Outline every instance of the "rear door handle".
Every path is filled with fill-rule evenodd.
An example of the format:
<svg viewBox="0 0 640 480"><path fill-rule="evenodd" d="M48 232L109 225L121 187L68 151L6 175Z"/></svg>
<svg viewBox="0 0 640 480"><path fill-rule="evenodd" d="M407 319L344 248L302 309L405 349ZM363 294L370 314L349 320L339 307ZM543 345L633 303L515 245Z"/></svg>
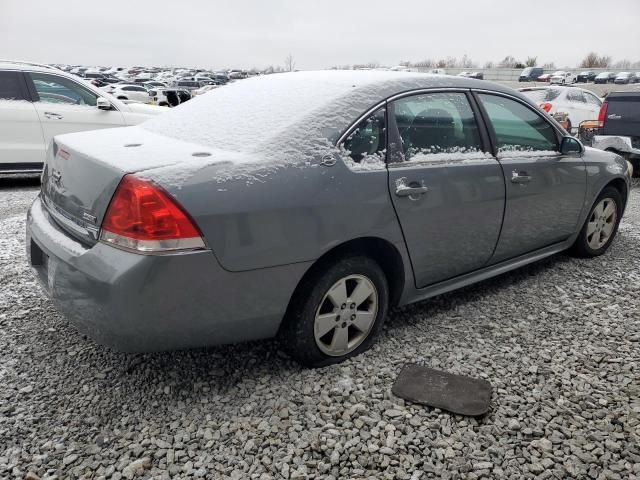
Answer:
<svg viewBox="0 0 640 480"><path fill-rule="evenodd" d="M513 170L512 173L511 182L517 184L524 184L529 183L532 179L532 177L525 172L521 172Z"/></svg>
<svg viewBox="0 0 640 480"><path fill-rule="evenodd" d="M424 185L424 180L419 185L417 182L413 182L408 185L403 181L399 181L396 186L395 194L400 197L411 197L421 195L423 195L429 191L428 187Z"/></svg>
<svg viewBox="0 0 640 480"><path fill-rule="evenodd" d="M44 112L45 117L49 119L63 119L63 116L57 113L53 112Z"/></svg>

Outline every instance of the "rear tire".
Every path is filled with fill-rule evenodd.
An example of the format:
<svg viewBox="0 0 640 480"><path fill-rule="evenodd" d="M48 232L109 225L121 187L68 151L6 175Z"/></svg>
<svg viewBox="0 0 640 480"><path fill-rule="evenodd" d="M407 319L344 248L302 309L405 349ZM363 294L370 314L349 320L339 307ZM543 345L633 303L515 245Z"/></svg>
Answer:
<svg viewBox="0 0 640 480"><path fill-rule="evenodd" d="M609 186L602 191L594 203L576 240L571 250L573 254L580 257L589 258L599 256L605 253L613 241L616 235L623 210L622 199L618 190L613 187Z"/></svg>
<svg viewBox="0 0 640 480"><path fill-rule="evenodd" d="M388 310L389 298L388 282L381 267L372 259L362 256L347 256L339 259L327 267L321 268L304 279L291 303L279 334L280 345L298 362L309 367L320 367L338 363L363 352L370 347L381 329Z"/></svg>

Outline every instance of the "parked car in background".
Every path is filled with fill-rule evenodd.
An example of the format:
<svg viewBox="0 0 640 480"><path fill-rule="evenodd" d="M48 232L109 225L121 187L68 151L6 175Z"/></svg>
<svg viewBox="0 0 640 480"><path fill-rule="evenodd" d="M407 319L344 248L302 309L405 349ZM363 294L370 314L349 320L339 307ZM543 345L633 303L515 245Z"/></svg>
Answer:
<svg viewBox="0 0 640 480"><path fill-rule="evenodd" d="M109 93L120 100L129 100L144 103L151 103L151 97L147 89L143 85L120 84L112 84Z"/></svg>
<svg viewBox="0 0 640 480"><path fill-rule="evenodd" d="M567 85L572 84L576 82L576 77L573 73L566 71L556 71L551 75L550 80L550 84L554 85Z"/></svg>
<svg viewBox="0 0 640 480"><path fill-rule="evenodd" d="M431 69L428 73L432 74L441 75L445 75L447 74L445 69L441 68L434 68L436 69Z"/></svg>
<svg viewBox="0 0 640 480"><path fill-rule="evenodd" d="M638 79L634 73L630 72L621 72L616 75L614 82L616 84L628 84L637 83L639 79Z"/></svg>
<svg viewBox="0 0 640 480"><path fill-rule="evenodd" d="M598 118L598 130L592 141L593 147L619 154L626 158L633 166L635 176L640 175L640 92L612 92L608 94L601 106Z"/></svg>
<svg viewBox="0 0 640 480"><path fill-rule="evenodd" d="M200 82L193 80L180 80L176 82L175 82L174 86L184 90L189 90L187 91L191 92L198 89L202 87L202 85Z"/></svg>
<svg viewBox="0 0 640 480"><path fill-rule="evenodd" d="M521 73L519 77L519 82L527 82L536 81L540 76L544 74L543 68L539 67L526 67Z"/></svg>
<svg viewBox="0 0 640 480"><path fill-rule="evenodd" d="M599 84L613 83L615 81L616 73L614 72L602 72L598 74L594 80L594 83Z"/></svg>
<svg viewBox="0 0 640 480"><path fill-rule="evenodd" d="M135 125L165 110L160 108L143 105L127 105L74 75L50 67L22 62L0 61L0 173L40 173L44 161L46 149L55 135L66 133L130 125Z"/></svg>
<svg viewBox="0 0 640 480"><path fill-rule="evenodd" d="M542 82L549 83L551 78L551 74L547 73L546 74L542 74L537 80L538 82Z"/></svg>
<svg viewBox="0 0 640 480"><path fill-rule="evenodd" d="M459 72L458 76L469 78L479 79L483 79L483 73L481 72L471 72L465 71L460 73Z"/></svg>
<svg viewBox="0 0 640 480"><path fill-rule="evenodd" d="M165 88L157 88L148 91L152 99L151 103L155 105L171 107L177 106L191 99L193 94L188 90L182 89L175 87L167 87Z"/></svg>
<svg viewBox="0 0 640 480"><path fill-rule="evenodd" d="M578 74L576 78L576 82L581 83L593 82L597 76L595 72L593 71L583 71Z"/></svg>
<svg viewBox="0 0 640 480"><path fill-rule="evenodd" d="M574 87L555 86L551 87L539 87L523 88L519 90L535 103L544 111L552 115L559 113L564 113L568 115L567 132L574 133L583 121L597 119L599 113L602 100L588 90Z"/></svg>
<svg viewBox="0 0 640 480"><path fill-rule="evenodd" d="M509 88L457 77L437 77L417 73L366 71L268 74L215 90L137 127L56 137L43 172L41 192L30 208L26 228L27 257L53 304L90 337L121 350L138 351L185 348L279 336L282 346L304 365L319 366L340 362L369 348L380 331L389 308L425 299L508 271L568 249L584 258L603 254L613 241L629 195L627 164L620 156L585 148L522 95Z"/></svg>
<svg viewBox="0 0 640 480"><path fill-rule="evenodd" d="M211 84L209 85L205 85L202 87L196 90L192 91L193 96L195 96L203 94L214 89L218 88L219 86L215 84Z"/></svg>

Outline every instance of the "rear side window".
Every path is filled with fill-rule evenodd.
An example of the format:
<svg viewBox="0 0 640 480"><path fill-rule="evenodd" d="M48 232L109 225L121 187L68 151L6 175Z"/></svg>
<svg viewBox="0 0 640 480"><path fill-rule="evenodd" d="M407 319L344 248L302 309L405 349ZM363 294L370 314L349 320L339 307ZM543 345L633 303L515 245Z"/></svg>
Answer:
<svg viewBox="0 0 640 480"><path fill-rule="evenodd" d="M584 95L588 104L597 106L601 106L601 102L599 98L592 94L587 92L583 92Z"/></svg>
<svg viewBox="0 0 640 480"><path fill-rule="evenodd" d="M383 165L385 160L386 149L386 132L385 109L381 108L360 123L342 144L342 148L352 161L360 165L369 164Z"/></svg>
<svg viewBox="0 0 640 480"><path fill-rule="evenodd" d="M17 72L0 72L0 100L23 100L24 96L22 92L21 83L22 80Z"/></svg>
<svg viewBox="0 0 640 480"><path fill-rule="evenodd" d="M517 101L496 95L484 94L478 94L488 116L496 136L498 152L523 151L558 151L558 141L554 127L538 113Z"/></svg>
<svg viewBox="0 0 640 480"><path fill-rule="evenodd" d="M547 89L526 90L522 90L522 93L536 103L553 101L559 97L561 92L559 89L553 88L545 88Z"/></svg>
<svg viewBox="0 0 640 480"><path fill-rule="evenodd" d="M433 154L453 154L457 156L463 153L473 153L482 150L480 135L472 109L464 93L434 93L430 94L421 94L402 98L394 102L394 113L397 126L401 138L403 152L405 161L420 160L423 156Z"/></svg>

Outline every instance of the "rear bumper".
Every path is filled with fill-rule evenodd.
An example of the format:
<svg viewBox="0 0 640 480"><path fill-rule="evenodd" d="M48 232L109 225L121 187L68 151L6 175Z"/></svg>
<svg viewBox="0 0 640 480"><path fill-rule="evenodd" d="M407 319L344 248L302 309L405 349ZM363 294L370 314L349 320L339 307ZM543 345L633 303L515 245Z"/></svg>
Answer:
<svg viewBox="0 0 640 480"><path fill-rule="evenodd" d="M43 207L38 196L29 210L26 234L27 255L41 284L58 309L81 331L100 343L122 351L155 351L188 348L271 337L276 334L292 293L309 265L304 263L244 272L229 272L222 269L212 252L205 251L159 256L129 253L101 243L88 247L77 242L60 230Z"/></svg>

